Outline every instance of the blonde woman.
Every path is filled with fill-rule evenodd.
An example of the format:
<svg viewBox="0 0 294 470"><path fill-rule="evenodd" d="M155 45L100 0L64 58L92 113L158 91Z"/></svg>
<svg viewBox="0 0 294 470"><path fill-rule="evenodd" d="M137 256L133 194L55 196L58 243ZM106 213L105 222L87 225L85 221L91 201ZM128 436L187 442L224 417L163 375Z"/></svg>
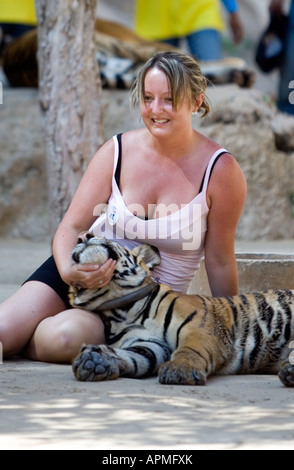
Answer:
<svg viewBox="0 0 294 470"><path fill-rule="evenodd" d="M155 279L185 293L203 255L213 296L238 294L238 278L234 249L235 232L243 207L246 195L246 184L242 171L233 157L217 143L192 129L192 113L207 114L210 108L206 98L206 82L194 57L179 53L165 53L154 56L143 68L133 89L132 101L140 106L144 128L126 133L107 142L93 158L82 180L74 198L55 236L52 257L23 285L17 293L0 306L0 337L4 350L4 357L20 352L33 360L70 363L79 350L82 343L99 344L105 342L104 328L99 316L91 312L68 308L67 289L70 284L90 288L108 285L115 269L115 261L109 260L102 266L85 265L77 266L72 264L71 253L81 232L90 230L96 235L114 239L130 248L144 242L158 246L163 263L154 272ZM97 217L100 207L107 208Z"/></svg>

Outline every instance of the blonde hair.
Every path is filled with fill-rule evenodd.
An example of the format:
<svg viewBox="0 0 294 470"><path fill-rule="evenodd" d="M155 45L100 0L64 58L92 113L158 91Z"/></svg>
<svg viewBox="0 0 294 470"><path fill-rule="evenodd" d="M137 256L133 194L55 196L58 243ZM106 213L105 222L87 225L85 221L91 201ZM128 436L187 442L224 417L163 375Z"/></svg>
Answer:
<svg viewBox="0 0 294 470"><path fill-rule="evenodd" d="M145 88L145 78L147 74L151 69L156 68L163 71L167 77L169 81L171 89L173 105L176 110L187 98L192 108L200 94L204 94L204 99L202 104L199 109L203 111L202 117L206 116L210 111L210 107L205 93L207 86L207 81L202 73L199 65L193 56L179 52L165 52L163 53L158 53L147 62L140 71L136 80L132 88L131 103L134 107L140 102L144 102Z"/></svg>

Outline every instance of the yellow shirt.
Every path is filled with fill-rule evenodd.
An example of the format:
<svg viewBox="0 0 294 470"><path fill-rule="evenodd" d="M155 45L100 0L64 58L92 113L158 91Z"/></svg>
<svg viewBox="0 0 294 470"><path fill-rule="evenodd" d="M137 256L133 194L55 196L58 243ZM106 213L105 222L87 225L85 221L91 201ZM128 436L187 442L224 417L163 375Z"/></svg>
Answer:
<svg viewBox="0 0 294 470"><path fill-rule="evenodd" d="M22 24L35 25L37 21L36 17L35 6L35 0L0 0L0 22L5 23L11 23Z"/></svg>
<svg viewBox="0 0 294 470"><path fill-rule="evenodd" d="M138 34L147 39L155 39L162 40L177 37L183 37L200 30L207 29L215 29L222 32L224 25L221 11L220 0L137 0L136 5L136 30Z"/></svg>

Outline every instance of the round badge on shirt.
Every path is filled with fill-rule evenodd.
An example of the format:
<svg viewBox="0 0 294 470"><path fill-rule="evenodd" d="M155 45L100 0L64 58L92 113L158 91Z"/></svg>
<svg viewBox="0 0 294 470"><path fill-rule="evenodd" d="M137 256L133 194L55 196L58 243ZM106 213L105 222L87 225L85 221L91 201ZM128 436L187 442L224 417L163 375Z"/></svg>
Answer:
<svg viewBox="0 0 294 470"><path fill-rule="evenodd" d="M110 205L108 211L108 220L110 225L112 226L116 224L119 216L118 211L116 206L112 205Z"/></svg>

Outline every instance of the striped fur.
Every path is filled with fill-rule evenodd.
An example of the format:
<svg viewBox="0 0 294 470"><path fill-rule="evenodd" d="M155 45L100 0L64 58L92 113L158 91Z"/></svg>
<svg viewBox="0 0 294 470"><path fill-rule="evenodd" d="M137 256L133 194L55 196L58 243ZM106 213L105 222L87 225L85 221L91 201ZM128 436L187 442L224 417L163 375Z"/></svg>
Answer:
<svg viewBox="0 0 294 470"><path fill-rule="evenodd" d="M76 263L91 263L100 264L110 257L117 261L115 273L109 285L101 289L92 290L71 288L70 299L73 306L100 313L105 325L107 345L93 345L83 346L80 353L73 363L73 368L76 378L83 381L97 381L116 378L123 376L140 378L158 374L160 383L175 384L204 385L211 374L226 374L280 373L280 378L285 385L294 386L294 369L288 361L290 355L289 344L294 338L294 290L275 290L225 298L212 298L193 295L185 295L172 291L167 285L157 284L146 296L141 288L151 282L151 269L160 262L158 251L149 245L143 245L131 251L122 248L118 243L94 237L77 246L73 253L73 258ZM111 299L119 299L136 291L142 292L143 298L109 310L104 310L103 304Z"/></svg>

